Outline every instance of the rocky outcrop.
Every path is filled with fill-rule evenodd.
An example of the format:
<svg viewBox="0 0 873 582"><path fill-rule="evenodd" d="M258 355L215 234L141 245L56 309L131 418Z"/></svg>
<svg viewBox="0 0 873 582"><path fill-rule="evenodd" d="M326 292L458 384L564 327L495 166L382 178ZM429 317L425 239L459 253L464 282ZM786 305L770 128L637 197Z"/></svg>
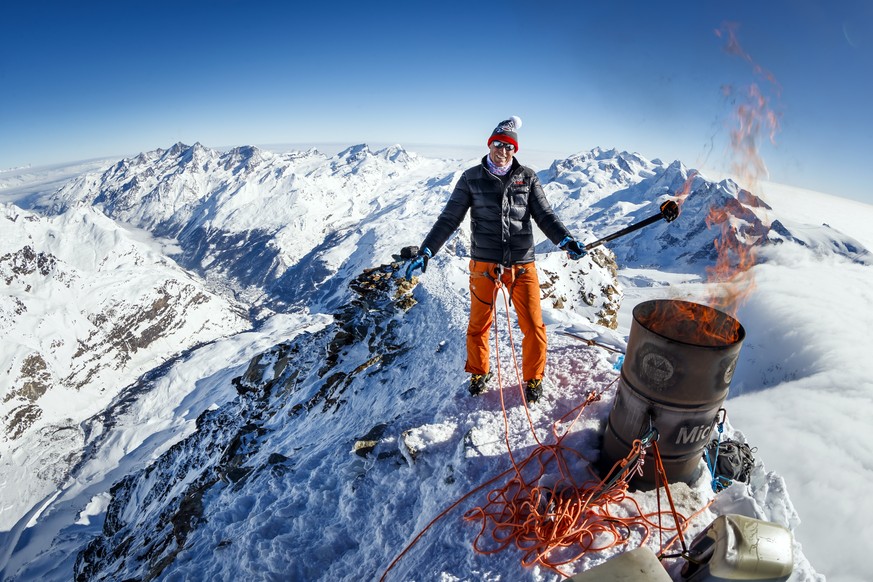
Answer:
<svg viewBox="0 0 873 582"><path fill-rule="evenodd" d="M615 330L618 325L617 316L623 295L617 276L617 265L613 253L606 248L598 247L578 261L569 261L563 253L553 253L538 261L538 267L541 272L540 284L542 289L542 300L554 309L573 311L582 315L591 322Z"/></svg>
<svg viewBox="0 0 873 582"><path fill-rule="evenodd" d="M54 269L57 261L56 257L49 253L35 251L32 246L26 245L18 251L7 253L0 257L0 279L3 279L8 287L18 277L23 277L37 273L41 276L45 277L50 275Z"/></svg>

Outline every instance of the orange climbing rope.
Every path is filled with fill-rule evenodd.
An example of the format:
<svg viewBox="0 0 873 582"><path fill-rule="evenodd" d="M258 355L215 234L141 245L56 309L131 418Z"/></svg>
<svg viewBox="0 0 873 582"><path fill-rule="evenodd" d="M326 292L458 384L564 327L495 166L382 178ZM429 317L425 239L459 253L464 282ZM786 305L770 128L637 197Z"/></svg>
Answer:
<svg viewBox="0 0 873 582"><path fill-rule="evenodd" d="M503 291L503 296L507 317L507 328L517 382L531 433L538 446L543 446L536 433L535 427L528 407L524 391L524 384L516 355L515 344L512 334L512 327L510 315L510 300L507 296L505 288L498 277L495 283L492 299L492 315L494 334L495 356L498 386L503 387L501 361L499 347L499 331L497 323L497 296L499 291ZM500 394L501 406L503 413L505 432L504 430L505 440L513 466L516 466L509 438L509 424L504 397L504 392L501 387Z"/></svg>

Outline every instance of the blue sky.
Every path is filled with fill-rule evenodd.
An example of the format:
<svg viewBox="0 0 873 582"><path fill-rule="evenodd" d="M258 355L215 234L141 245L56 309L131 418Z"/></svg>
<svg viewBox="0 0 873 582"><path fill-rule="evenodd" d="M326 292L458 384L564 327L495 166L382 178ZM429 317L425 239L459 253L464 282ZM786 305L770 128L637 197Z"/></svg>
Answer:
<svg viewBox="0 0 873 582"><path fill-rule="evenodd" d="M638 152L649 159L676 160L705 171L729 171L732 154L728 144L741 96L753 84L759 86L780 126L773 145L763 133L755 142L773 181L873 203L868 177L873 140L873 3L868 0L808 0L647 2L555 1L486 3L464 2L319 2L193 1L33 2L5 3L0 33L0 169L137 153L182 142L212 146L288 143L399 143L414 151L417 144L480 146L496 123L512 114L522 117L520 161L528 149L564 156L598 146ZM767 81L747 60L726 51L726 37L715 34L731 21L742 50L777 82Z"/></svg>

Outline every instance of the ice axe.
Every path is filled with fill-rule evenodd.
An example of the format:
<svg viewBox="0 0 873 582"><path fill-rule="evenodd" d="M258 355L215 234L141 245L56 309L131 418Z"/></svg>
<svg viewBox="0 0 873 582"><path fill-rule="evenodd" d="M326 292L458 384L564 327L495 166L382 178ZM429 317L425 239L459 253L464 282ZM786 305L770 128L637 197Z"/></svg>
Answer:
<svg viewBox="0 0 873 582"><path fill-rule="evenodd" d="M661 204L659 213L635 223L607 236L587 244L583 248L587 251L604 243L628 234L656 222L662 218L667 222L671 222L677 218L680 212L678 204L672 200L667 200Z"/></svg>

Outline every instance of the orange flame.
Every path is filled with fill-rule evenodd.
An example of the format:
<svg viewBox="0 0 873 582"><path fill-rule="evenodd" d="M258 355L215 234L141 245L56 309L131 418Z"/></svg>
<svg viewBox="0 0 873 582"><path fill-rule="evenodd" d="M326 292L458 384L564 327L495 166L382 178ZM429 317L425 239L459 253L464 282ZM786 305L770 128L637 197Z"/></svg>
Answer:
<svg viewBox="0 0 873 582"><path fill-rule="evenodd" d="M769 173L759 152L758 143L760 135L766 128L771 143L775 144L775 136L779 129L779 118L769 107L768 99L763 95L758 85L753 84L747 89L746 101L738 106L736 112L737 126L731 130L731 145L734 159L731 167L732 173L752 188L757 184L759 179L767 177Z"/></svg>
<svg viewBox="0 0 873 582"><path fill-rule="evenodd" d="M707 269L708 281L714 284L708 303L733 315L755 288L754 275L751 269L756 263L753 234L743 231L730 207L739 203L732 199L723 207L710 209L706 222L708 228L718 227L721 235L715 240L717 255L715 264ZM760 153L758 145L761 135L766 132L771 143L775 143L775 137L779 129L779 118L770 107L769 100L757 84L753 84L742 92L735 91L729 86L723 87L724 95L740 101L735 110L736 125L730 132L730 138L732 161L731 170L735 177L750 188L756 187L759 179L767 177L768 172ZM741 47L736 34L738 24L726 23L721 29L714 31L718 37L727 39L725 49L728 53L739 57L752 65L754 74L763 78L775 89L777 96L781 93L781 88L772 73L762 67Z"/></svg>
<svg viewBox="0 0 873 582"><path fill-rule="evenodd" d="M638 321L644 327L667 338L684 343L701 346L722 347L731 345L741 340L745 333L738 321L734 318L712 307L680 300L652 302L650 312L640 311Z"/></svg>
<svg viewBox="0 0 873 582"><path fill-rule="evenodd" d="M707 303L734 316L740 305L745 301L755 288L755 280L751 267L756 264L755 249L745 241L740 239L737 227L733 225L733 218L726 206L720 208L712 207L706 219L707 228L719 227L720 235L714 242L717 252L716 264L707 268L708 282L717 284L710 287L711 291Z"/></svg>
<svg viewBox="0 0 873 582"><path fill-rule="evenodd" d="M707 268L709 296L707 300L708 306L679 301L667 302L646 316L642 324L653 331L676 340L707 346L721 346L740 341L744 333L736 317L737 310L756 287L752 268L756 263L754 243L766 232L755 231L747 221L760 225L753 212L743 205L743 190L738 199L729 197L723 206L710 208L706 221L707 228L719 228L720 234L714 241L717 257L713 266ZM723 87L724 96L740 102L735 111L736 125L730 132L732 172L736 178L750 188L768 174L758 147L760 136L766 131L772 144L779 129L778 116L770 109L769 100L757 84L753 84L739 96L730 86ZM743 50L736 37L737 24L727 24L715 34L726 39L726 52L738 56L752 65L754 74L763 78L775 88L777 95L782 91L773 74L756 64L750 55ZM682 187L673 196L680 208L689 195L697 173L691 171Z"/></svg>

